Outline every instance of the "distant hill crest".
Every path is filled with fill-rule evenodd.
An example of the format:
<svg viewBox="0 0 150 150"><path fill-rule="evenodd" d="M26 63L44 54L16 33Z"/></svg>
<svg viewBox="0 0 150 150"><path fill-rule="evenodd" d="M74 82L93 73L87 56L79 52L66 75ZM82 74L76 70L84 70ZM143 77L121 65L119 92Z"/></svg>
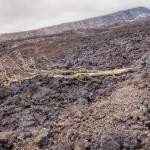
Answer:
<svg viewBox="0 0 150 150"><path fill-rule="evenodd" d="M150 9L145 7L138 7L136 8L135 8L119 11L108 15L100 16L83 20L79 21L72 22L68 23L64 23L62 24L44 28L39 29L35 30L22 32L6 34L1 34L0 37L0 41L10 40L14 40L27 38L41 36L50 36L48 35L63 33L61 32L73 30L74 31L81 29L100 29L100 28L109 26L115 24L119 24L131 22L136 21L136 20L150 16Z"/></svg>

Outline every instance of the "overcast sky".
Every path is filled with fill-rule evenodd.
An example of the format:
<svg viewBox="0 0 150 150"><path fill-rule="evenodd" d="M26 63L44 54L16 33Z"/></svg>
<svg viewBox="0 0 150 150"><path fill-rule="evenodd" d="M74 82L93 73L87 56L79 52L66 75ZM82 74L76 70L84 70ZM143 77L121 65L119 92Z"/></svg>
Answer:
<svg viewBox="0 0 150 150"><path fill-rule="evenodd" d="M97 16L106 14L114 12L120 10L134 7L143 6L150 8L150 0L0 0L0 33L12 32L28 30L35 29L47 26L49 26L65 22L68 22L82 19Z"/></svg>

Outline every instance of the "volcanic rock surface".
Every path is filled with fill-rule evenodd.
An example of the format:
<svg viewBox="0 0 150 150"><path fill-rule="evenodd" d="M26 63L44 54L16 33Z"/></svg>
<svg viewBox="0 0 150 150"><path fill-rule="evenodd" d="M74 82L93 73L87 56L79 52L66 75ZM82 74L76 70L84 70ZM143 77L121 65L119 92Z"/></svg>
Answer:
<svg viewBox="0 0 150 150"><path fill-rule="evenodd" d="M150 19L148 18L145 20L124 25L114 25L104 29L90 29L65 32L56 35L36 37L32 38L0 42L0 67L2 76L0 87L0 149L5 150L85 150L148 150L150 147ZM82 71L86 70L95 71L112 71L112 74L108 74L96 76L82 76ZM74 73L71 77L66 74L62 76L57 76L57 72L64 71L73 71ZM112 69L125 69L131 67L130 71L117 74ZM33 76L27 75L30 71L38 73ZM26 72L26 78L20 79L19 77ZM18 79L13 82L13 74ZM56 70L52 76L51 72L52 70Z"/></svg>

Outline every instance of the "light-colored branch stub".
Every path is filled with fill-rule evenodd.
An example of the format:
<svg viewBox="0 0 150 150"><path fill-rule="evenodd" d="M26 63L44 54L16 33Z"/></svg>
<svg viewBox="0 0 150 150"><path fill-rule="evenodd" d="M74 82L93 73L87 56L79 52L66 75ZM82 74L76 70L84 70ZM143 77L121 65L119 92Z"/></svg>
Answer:
<svg viewBox="0 0 150 150"><path fill-rule="evenodd" d="M49 71L49 75L54 77L71 78L76 77L73 75L77 73L80 74L82 76L96 77L101 76L117 75L119 75L124 74L129 72L133 72L135 70L132 68L126 68L124 69L117 69L105 71L91 70L79 71L81 70L77 71L62 71L60 69L57 73L57 71L54 73L52 73L53 71L50 73Z"/></svg>

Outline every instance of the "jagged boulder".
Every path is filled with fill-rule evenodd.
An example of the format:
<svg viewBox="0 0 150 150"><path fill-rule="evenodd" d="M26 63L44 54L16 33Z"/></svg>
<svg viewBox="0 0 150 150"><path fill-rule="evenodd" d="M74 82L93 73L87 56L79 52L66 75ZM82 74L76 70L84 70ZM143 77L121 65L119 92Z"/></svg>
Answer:
<svg viewBox="0 0 150 150"><path fill-rule="evenodd" d="M9 96L11 92L8 88L0 88L0 99L3 99Z"/></svg>

